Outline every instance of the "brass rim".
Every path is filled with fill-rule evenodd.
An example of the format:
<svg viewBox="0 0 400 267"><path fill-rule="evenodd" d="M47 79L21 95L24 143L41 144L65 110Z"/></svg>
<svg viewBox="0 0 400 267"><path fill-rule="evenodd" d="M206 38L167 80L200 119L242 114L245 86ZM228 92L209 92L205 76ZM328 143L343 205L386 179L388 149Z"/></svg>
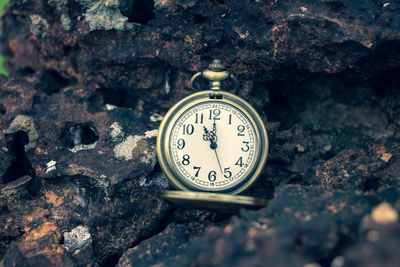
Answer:
<svg viewBox="0 0 400 267"><path fill-rule="evenodd" d="M217 91L224 97L221 99L212 99L212 101L218 101L232 105L244 113L254 126L255 131L260 144L257 150L253 170L249 173L249 177L241 181L233 187L225 190L215 191L202 190L194 187L187 183L183 177L179 178L180 174L175 169L169 151L169 139L174 123L187 108L200 103L210 101L209 95L218 93L215 91L208 90L193 94L183 99L176 104L168 111L160 125L157 140L157 156L162 169L173 186L181 190L188 191L193 190L198 191L215 192L237 194L249 188L256 180L262 171L265 165L268 153L268 139L267 132L261 118L254 108L247 102L236 95L223 91Z"/></svg>
<svg viewBox="0 0 400 267"><path fill-rule="evenodd" d="M161 198L162 198L175 204L186 206L197 206L208 208L238 208L245 207L252 208L257 208L266 206L268 200L245 196L241 196L229 194L213 193L206 192L184 191L165 191L161 193Z"/></svg>

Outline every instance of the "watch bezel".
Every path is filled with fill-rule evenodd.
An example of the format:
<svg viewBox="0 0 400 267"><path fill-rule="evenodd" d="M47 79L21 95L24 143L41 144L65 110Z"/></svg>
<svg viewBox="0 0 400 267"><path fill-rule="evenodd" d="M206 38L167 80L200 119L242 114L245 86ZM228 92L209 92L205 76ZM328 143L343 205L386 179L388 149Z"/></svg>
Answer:
<svg viewBox="0 0 400 267"><path fill-rule="evenodd" d="M228 92L220 91L206 90L189 95L174 105L166 114L160 125L157 140L157 156L161 167L167 178L173 186L181 190L188 191L192 191L216 193L223 193L238 194L249 188L257 179L261 173L265 165L268 154L268 137L267 132L260 116L257 112L248 102L237 96ZM176 120L190 107L210 100L218 102L223 102L231 105L243 112L253 125L257 137L259 141L259 145L256 149L256 159L253 166L253 170L248 173L248 177L243 179L234 186L224 190L205 190L197 188L186 181L186 178L182 177L175 169L169 149L169 141L172 130ZM215 96L216 92L219 98L210 98L210 96Z"/></svg>

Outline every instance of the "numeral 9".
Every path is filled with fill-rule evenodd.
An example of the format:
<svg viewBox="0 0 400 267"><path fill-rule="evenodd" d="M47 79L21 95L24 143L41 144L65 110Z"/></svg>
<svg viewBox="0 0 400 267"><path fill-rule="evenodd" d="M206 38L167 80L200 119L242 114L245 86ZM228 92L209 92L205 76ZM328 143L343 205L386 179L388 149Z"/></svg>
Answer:
<svg viewBox="0 0 400 267"><path fill-rule="evenodd" d="M179 139L177 142L177 147L180 151L181 150L185 147L185 141L183 139Z"/></svg>

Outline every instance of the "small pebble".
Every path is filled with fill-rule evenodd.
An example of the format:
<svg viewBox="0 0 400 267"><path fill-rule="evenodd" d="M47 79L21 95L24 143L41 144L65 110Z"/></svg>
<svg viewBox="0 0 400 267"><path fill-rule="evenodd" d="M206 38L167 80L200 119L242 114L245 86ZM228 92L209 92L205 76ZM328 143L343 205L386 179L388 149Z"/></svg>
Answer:
<svg viewBox="0 0 400 267"><path fill-rule="evenodd" d="M381 157L379 158L382 160L387 163L388 163L390 159L391 159L393 155L390 153L382 153Z"/></svg>
<svg viewBox="0 0 400 267"><path fill-rule="evenodd" d="M301 144L296 144L296 149L297 147L298 152L304 152L305 150L304 146L300 145Z"/></svg>
<svg viewBox="0 0 400 267"><path fill-rule="evenodd" d="M372 211L371 216L373 221L380 224L387 224L394 223L397 221L398 217L398 213L389 203L385 202L384 202L376 206Z"/></svg>
<svg viewBox="0 0 400 267"><path fill-rule="evenodd" d="M344 264L344 257L342 256L339 256L335 257L331 263L331 267L342 267Z"/></svg>

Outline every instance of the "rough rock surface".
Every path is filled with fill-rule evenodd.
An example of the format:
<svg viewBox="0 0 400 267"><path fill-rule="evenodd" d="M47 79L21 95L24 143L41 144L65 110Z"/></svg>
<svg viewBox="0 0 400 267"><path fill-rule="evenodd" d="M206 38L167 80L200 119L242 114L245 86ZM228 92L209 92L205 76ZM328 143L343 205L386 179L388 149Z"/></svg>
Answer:
<svg viewBox="0 0 400 267"><path fill-rule="evenodd" d="M114 91L138 98L148 106L168 106L187 93L187 81L192 73L201 69L214 57L222 58L232 72L238 75L243 87L243 96L259 87L260 83L283 79L296 74L296 69L314 73L320 72L333 73L346 72L350 79L364 79L374 74L399 65L400 7L399 2L341 0L302 1L298 0L284 1L205 1L191 0L183 1L121 0L117 1L105 0L60 1L42 0L26 5L20 0L15 0L10 3L3 16L0 51L5 54L7 67L11 71L54 71L100 92ZM169 90L174 91L174 98L169 97Z"/></svg>
<svg viewBox="0 0 400 267"><path fill-rule="evenodd" d="M0 51L4 54L10 77L0 77L0 266L298 266L307 267L330 266L397 266L399 261L400 156L400 4L395 1L322 0L316 1L259 1L79 0L44 0L32 1L12 0L6 7L0 23ZM261 114L269 131L270 151L267 165L258 183L245 194L269 199L268 206L257 211L240 210L229 213L175 207L159 199L158 194L169 186L157 163L155 155L155 138L162 116L172 104L189 93L189 78L195 72L204 68L215 57L222 59L241 82L240 96L251 102Z"/></svg>

